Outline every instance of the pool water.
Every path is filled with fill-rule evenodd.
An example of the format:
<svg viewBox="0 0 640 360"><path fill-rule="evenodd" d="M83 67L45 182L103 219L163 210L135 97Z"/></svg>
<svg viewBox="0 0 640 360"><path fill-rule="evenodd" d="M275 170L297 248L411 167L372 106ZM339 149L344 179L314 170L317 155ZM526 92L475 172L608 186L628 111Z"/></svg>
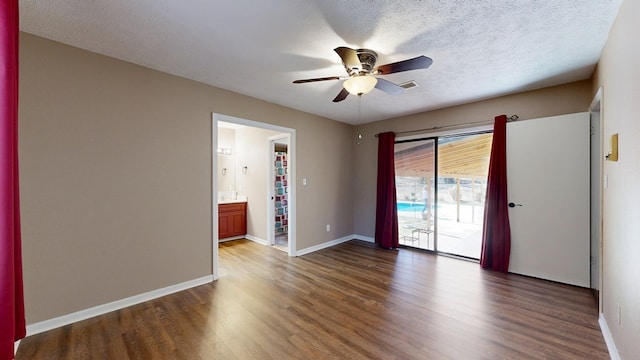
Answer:
<svg viewBox="0 0 640 360"><path fill-rule="evenodd" d="M397 205L397 210L400 211L422 211L425 207L425 205L421 203L403 202L398 202Z"/></svg>

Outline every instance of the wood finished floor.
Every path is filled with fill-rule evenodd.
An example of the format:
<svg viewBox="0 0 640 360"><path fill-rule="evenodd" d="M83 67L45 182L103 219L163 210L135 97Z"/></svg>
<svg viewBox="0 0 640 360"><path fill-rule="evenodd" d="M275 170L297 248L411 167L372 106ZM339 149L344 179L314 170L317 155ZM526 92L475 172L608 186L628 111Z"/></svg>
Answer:
<svg viewBox="0 0 640 360"><path fill-rule="evenodd" d="M396 359L609 359L597 321L597 307L589 290L515 275L508 275L480 270L477 264L405 249L394 251L381 250L368 243L353 241L297 258L290 258L281 251L244 240L223 242L220 247L220 279L215 282L26 338L21 344L16 359Z"/></svg>

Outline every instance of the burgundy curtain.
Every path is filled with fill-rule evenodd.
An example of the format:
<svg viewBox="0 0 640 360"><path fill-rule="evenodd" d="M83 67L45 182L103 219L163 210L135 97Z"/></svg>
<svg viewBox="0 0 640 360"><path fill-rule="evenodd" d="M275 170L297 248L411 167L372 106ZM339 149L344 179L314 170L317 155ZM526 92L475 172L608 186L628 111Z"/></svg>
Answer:
<svg viewBox="0 0 640 360"><path fill-rule="evenodd" d="M18 17L18 0L1 0L0 5L0 359L14 359L14 342L24 337L26 332L25 324L22 277L20 220L18 178L18 38L19 34Z"/></svg>
<svg viewBox="0 0 640 360"><path fill-rule="evenodd" d="M503 272L508 272L510 252L510 229L508 213L507 184L506 131L506 114L495 117L492 148L490 158L487 188L484 218L482 244L480 263L482 268L495 270Z"/></svg>
<svg viewBox="0 0 640 360"><path fill-rule="evenodd" d="M394 132L379 133L378 140L378 162L377 185L376 217L375 236L375 241L378 246L389 249L398 247L398 228L397 207L395 177L394 150L395 136Z"/></svg>

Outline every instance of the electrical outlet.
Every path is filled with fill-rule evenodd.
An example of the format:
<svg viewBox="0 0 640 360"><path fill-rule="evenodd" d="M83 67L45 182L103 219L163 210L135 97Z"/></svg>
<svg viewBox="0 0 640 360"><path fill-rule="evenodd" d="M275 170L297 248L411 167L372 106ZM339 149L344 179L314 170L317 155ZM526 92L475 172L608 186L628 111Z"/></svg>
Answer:
<svg viewBox="0 0 640 360"><path fill-rule="evenodd" d="M621 325L621 307L619 303L617 303L616 312L616 314L618 325Z"/></svg>
<svg viewBox="0 0 640 360"><path fill-rule="evenodd" d="M327 224L326 227L326 231L329 232L330 232L331 227L330 224Z"/></svg>

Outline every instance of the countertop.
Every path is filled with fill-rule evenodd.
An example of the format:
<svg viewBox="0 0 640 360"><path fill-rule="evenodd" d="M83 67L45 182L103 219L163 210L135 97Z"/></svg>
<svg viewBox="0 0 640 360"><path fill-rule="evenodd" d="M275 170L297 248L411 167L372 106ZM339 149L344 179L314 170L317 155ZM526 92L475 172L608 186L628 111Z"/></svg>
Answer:
<svg viewBox="0 0 640 360"><path fill-rule="evenodd" d="M247 200L241 199L238 199L234 200L222 200L218 201L218 204L222 204L239 203L243 203L247 202Z"/></svg>

